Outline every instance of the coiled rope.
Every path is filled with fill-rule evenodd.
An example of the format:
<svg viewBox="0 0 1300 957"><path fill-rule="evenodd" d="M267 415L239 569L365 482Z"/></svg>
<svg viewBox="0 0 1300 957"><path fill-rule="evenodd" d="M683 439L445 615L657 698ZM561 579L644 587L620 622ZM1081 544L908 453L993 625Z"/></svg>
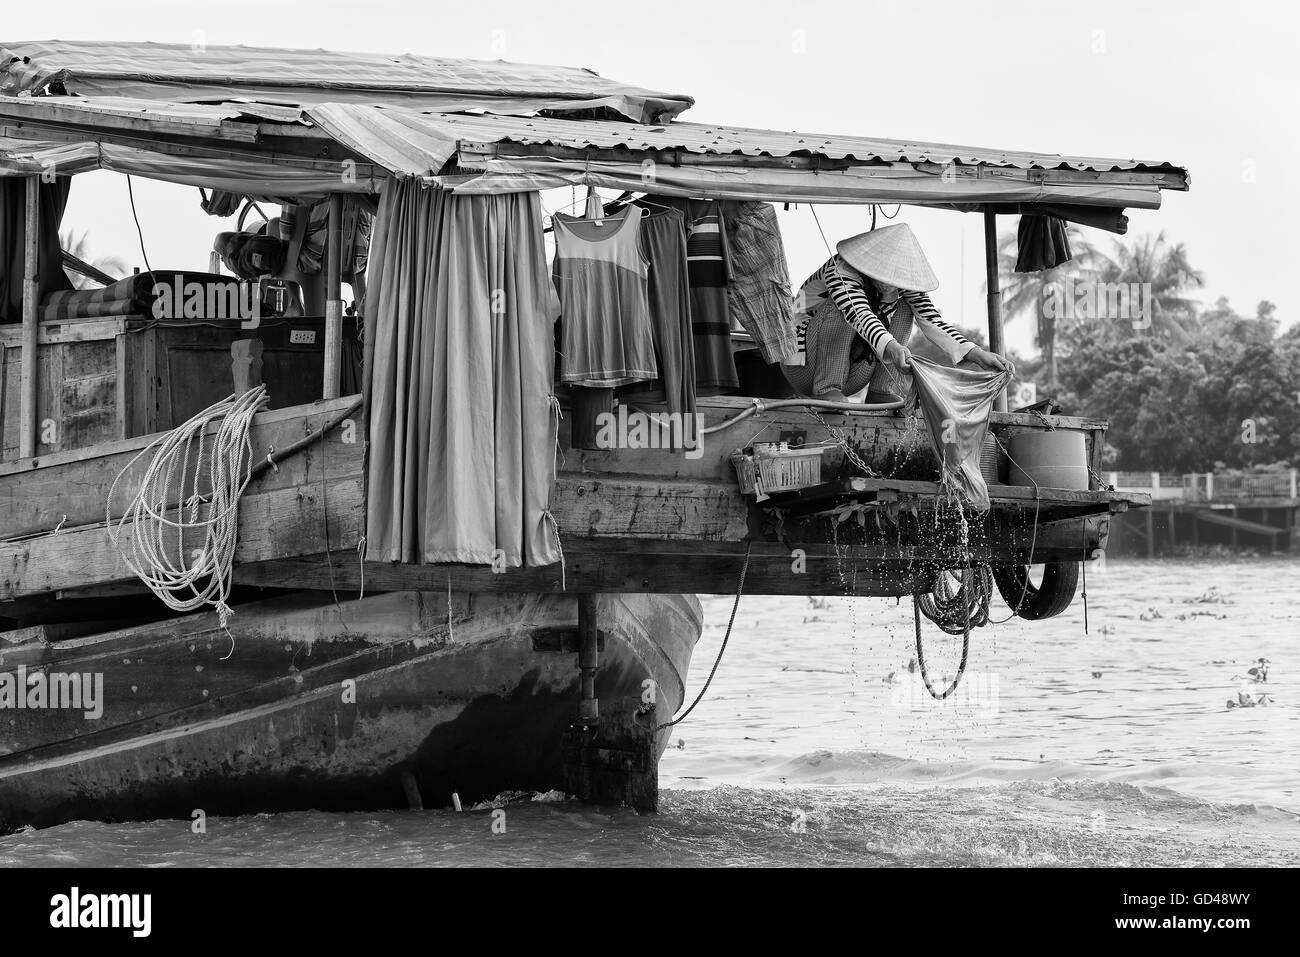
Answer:
<svg viewBox="0 0 1300 957"><path fill-rule="evenodd" d="M934 700L944 700L955 691L964 675L968 660L970 630L972 626L981 627L989 622L989 606L993 585L991 569L987 564L980 564L960 571L961 585L956 587L946 572L939 572L929 594L913 596L917 661L924 686ZM947 689L941 693L937 692L930 681L924 655L921 628L922 613L946 633L963 637L961 658L956 676Z"/></svg>
<svg viewBox="0 0 1300 957"><path fill-rule="evenodd" d="M921 612L948 634L961 635L969 626L982 627L989 622L989 605L993 589L992 569L986 564L979 564L961 571L960 585L956 584L948 574L942 571L937 575L931 592L917 597Z"/></svg>
<svg viewBox="0 0 1300 957"><path fill-rule="evenodd" d="M237 540L238 502L253 474L250 428L254 415L267 406L266 388L260 385L241 395L232 395L202 411L142 449L115 478L106 503L106 522L110 535L129 569L168 607L181 613L213 605L224 628L229 617L233 559ZM142 458L153 455L136 492L119 519L114 521L112 505L117 486ZM196 548L195 532L203 532L203 547ZM219 420L215 434L207 436L207 429ZM178 509L169 508L169 502L181 503Z"/></svg>
<svg viewBox="0 0 1300 957"><path fill-rule="evenodd" d="M969 624L964 628L961 658L956 676L948 688L941 693L936 691L930 681L923 651L923 643L921 633L921 611L919 599L914 594L914 615L916 638L916 650L919 669L926 691L936 700L944 700L952 694L958 686L967 666L969 647Z"/></svg>

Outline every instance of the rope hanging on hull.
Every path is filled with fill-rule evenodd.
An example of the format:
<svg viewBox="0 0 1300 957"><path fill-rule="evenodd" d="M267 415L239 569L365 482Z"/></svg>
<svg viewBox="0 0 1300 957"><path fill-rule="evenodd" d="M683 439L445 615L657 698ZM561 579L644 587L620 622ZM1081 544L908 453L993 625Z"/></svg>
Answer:
<svg viewBox="0 0 1300 957"><path fill-rule="evenodd" d="M970 631L972 627L982 627L989 622L989 604L992 592L993 578L990 566L981 564L961 571L961 585L957 588L945 572L939 572L930 593L923 595L913 595L917 661L924 686L934 700L944 700L956 690L965 672L968 660ZM957 673L949 687L941 693L936 691L930 680L924 654L921 627L922 613L948 634L963 636L962 651Z"/></svg>
<svg viewBox="0 0 1300 957"><path fill-rule="evenodd" d="M250 427L254 416L268 404L265 386L260 385L240 396L232 395L202 411L177 428L158 437L133 458L114 480L105 507L109 533L128 567L169 609L188 613L210 604L217 610L223 628L231 612L229 601L237 533L239 500L253 473ZM112 517L112 504L117 486L142 458L153 454L137 490L118 520ZM219 420L215 435L207 436L208 427ZM195 539L198 532L204 534L201 548ZM171 502L181 503L179 508L168 507Z"/></svg>

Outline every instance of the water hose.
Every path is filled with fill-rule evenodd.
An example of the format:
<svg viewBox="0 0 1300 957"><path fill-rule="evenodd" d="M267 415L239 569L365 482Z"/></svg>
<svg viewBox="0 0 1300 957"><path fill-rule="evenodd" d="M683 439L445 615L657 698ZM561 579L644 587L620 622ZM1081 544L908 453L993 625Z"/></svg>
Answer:
<svg viewBox="0 0 1300 957"><path fill-rule="evenodd" d="M735 416L716 425L700 429L702 435L714 434L758 413L781 408L794 407L817 408L848 412L880 412L897 410L905 406L905 400L901 398L890 402L872 404L811 399L796 399L774 400L753 399L753 405Z"/></svg>

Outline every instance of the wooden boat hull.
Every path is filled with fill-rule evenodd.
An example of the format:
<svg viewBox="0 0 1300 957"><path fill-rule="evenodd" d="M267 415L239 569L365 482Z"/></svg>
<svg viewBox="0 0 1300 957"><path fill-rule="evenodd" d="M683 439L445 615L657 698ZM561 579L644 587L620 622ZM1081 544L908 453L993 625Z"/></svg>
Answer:
<svg viewBox="0 0 1300 957"><path fill-rule="evenodd" d="M399 592L336 604L320 593L239 606L225 634L212 614L195 615L88 638L7 649L0 656L0 674L103 674L103 715L94 721L71 709L0 709L0 829L52 825L75 819L155 819L304 809L353 810L405 807L410 775L429 807L450 804L453 791L466 803L512 789L546 790L563 786L561 740L577 711L576 598L570 596ZM655 682L657 722L673 714L682 704L686 671L702 620L694 596L606 595L598 605L603 642L596 688L603 714L638 707L647 677ZM669 741L666 730L657 736L655 760Z"/></svg>

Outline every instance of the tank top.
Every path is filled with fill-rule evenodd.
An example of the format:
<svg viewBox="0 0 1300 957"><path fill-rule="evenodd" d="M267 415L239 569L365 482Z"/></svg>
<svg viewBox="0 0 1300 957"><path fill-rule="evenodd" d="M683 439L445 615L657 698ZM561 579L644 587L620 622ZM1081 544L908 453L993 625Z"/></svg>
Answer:
<svg viewBox="0 0 1300 957"><path fill-rule="evenodd" d="M563 382L586 387L611 387L658 378L648 299L648 264L640 248L641 209L630 207L599 222L559 213L552 216L556 241L553 275L561 302L561 375Z"/></svg>

